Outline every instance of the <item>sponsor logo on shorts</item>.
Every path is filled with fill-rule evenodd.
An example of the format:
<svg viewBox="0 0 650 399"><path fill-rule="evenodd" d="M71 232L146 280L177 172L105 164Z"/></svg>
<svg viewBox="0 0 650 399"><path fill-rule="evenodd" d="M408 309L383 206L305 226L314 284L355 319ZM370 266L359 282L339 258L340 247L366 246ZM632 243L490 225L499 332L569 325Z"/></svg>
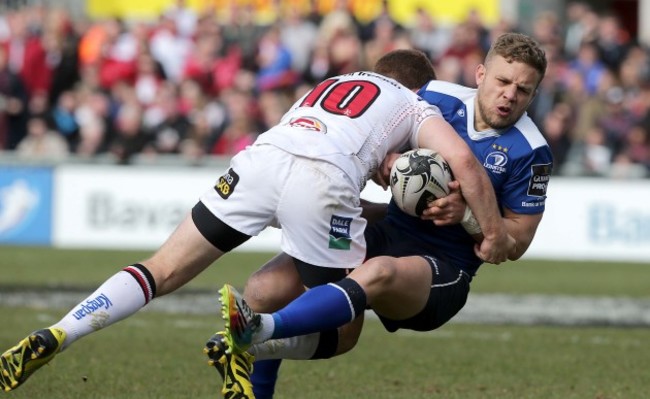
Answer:
<svg viewBox="0 0 650 399"><path fill-rule="evenodd" d="M548 184L552 170L551 164L537 164L531 166L531 171L532 175L529 181L529 185L527 193L530 196L541 197L546 195L547 189Z"/></svg>
<svg viewBox="0 0 650 399"><path fill-rule="evenodd" d="M351 231L352 218L342 217L333 214L330 222L329 243L329 248L333 249L350 250L351 240L350 230Z"/></svg>
<svg viewBox="0 0 650 399"><path fill-rule="evenodd" d="M327 131L326 125L316 118L310 117L297 117L299 118L294 118L289 121L289 126L297 128L305 129L310 130L317 132L326 133Z"/></svg>
<svg viewBox="0 0 650 399"><path fill-rule="evenodd" d="M231 167L225 174L221 176L215 186L215 190L223 199L227 199L231 195L235 188L239 180L238 175Z"/></svg>
<svg viewBox="0 0 650 399"><path fill-rule="evenodd" d="M84 318L89 315L91 315L96 311L102 309L107 310L113 305L110 299L103 293L98 296L94 298L86 300L85 302L80 304L78 309L72 314L76 320L80 320Z"/></svg>

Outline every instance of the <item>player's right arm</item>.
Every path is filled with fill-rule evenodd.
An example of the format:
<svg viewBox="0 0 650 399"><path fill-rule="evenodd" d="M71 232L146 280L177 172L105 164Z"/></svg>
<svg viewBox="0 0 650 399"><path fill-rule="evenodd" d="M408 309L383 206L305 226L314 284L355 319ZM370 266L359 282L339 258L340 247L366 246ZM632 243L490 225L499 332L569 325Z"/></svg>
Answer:
<svg viewBox="0 0 650 399"><path fill-rule="evenodd" d="M462 194L478 221L483 232L484 240L475 247L476 255L486 262L498 264L507 260L515 245L514 239L508 235L506 227L499 210L491 181L471 150L468 146L458 135L451 125L441 117L431 117L422 122L418 135L417 143L419 147L432 149L440 153L449 164L462 189Z"/></svg>

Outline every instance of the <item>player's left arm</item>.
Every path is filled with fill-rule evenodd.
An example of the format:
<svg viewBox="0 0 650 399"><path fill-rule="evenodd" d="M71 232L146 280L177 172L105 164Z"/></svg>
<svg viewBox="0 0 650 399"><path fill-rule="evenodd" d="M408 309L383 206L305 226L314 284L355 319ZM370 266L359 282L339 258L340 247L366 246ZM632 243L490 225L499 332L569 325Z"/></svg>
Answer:
<svg viewBox="0 0 650 399"><path fill-rule="evenodd" d="M447 161L462 189L463 197L474 214L484 235L484 239L475 247L476 256L490 263L498 264L508 259L508 255L514 245L514 238L508 235L500 214L492 184L485 170L469 147L449 124L441 117L432 117L424 120L421 124L417 137L417 146L421 148L428 148L438 152Z"/></svg>
<svg viewBox="0 0 650 399"><path fill-rule="evenodd" d="M536 233L536 231L542 219L543 213L533 214L526 214L516 213L509 209L503 208L503 218L508 234L515 239L516 245L511 250L508 255L508 260L517 260L527 251ZM433 220L433 222L439 225L449 225L459 223L462 218L466 208L466 204L460 193L457 195L443 198L447 201L442 202L438 198L437 203L443 204L442 208L432 205L424 211L423 218ZM471 234L478 243L483 239L482 233Z"/></svg>
<svg viewBox="0 0 650 399"><path fill-rule="evenodd" d="M533 214L526 214L516 213L509 209L505 208L503 210L503 218L509 235L513 237L516 242L516 247L509 253L508 260L517 260L527 251L535 235L537 229L542 219L543 213Z"/></svg>

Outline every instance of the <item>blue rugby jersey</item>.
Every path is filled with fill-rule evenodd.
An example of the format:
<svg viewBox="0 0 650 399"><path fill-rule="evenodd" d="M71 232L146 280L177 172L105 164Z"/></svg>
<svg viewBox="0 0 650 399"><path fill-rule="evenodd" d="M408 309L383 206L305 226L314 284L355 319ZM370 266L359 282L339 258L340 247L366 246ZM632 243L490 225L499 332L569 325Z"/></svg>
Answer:
<svg viewBox="0 0 650 399"><path fill-rule="evenodd" d="M512 128L477 132L474 128L474 101L476 94L476 89L442 81L431 81L417 93L424 99L439 108L443 115L470 147L485 169L493 184L499 206L521 214L535 214L544 212L547 186L552 169L552 156L548 144L537 127L527 115L522 116ZM436 226L430 221L424 221L401 212L392 200L388 209L387 219L409 235L416 247L419 239L435 246L438 250L435 255L443 257L473 276L482 262L474 254L473 247L475 242L467 232L459 225L443 227Z"/></svg>

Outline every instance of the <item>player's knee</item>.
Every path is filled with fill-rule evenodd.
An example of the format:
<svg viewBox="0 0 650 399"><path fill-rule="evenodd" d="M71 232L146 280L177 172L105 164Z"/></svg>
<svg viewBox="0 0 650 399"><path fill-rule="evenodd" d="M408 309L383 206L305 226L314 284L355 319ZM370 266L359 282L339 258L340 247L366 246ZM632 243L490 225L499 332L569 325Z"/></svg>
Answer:
<svg viewBox="0 0 650 399"><path fill-rule="evenodd" d="M273 291L269 289L269 284L257 273L252 274L246 283L243 295L249 306L254 310L258 312L271 312L275 311L275 300Z"/></svg>
<svg viewBox="0 0 650 399"><path fill-rule="evenodd" d="M244 290L244 297L250 307L257 312L271 313L280 309L304 292L304 288L298 282L293 284L287 281L281 282L275 279L275 276L260 272L257 272L249 277Z"/></svg>
<svg viewBox="0 0 650 399"><path fill-rule="evenodd" d="M381 292L386 287L390 286L397 276L397 268L394 262L395 258L384 256L376 257L369 260L362 266L364 269L363 274L359 277L365 279L364 284L362 284L367 291L375 289Z"/></svg>

